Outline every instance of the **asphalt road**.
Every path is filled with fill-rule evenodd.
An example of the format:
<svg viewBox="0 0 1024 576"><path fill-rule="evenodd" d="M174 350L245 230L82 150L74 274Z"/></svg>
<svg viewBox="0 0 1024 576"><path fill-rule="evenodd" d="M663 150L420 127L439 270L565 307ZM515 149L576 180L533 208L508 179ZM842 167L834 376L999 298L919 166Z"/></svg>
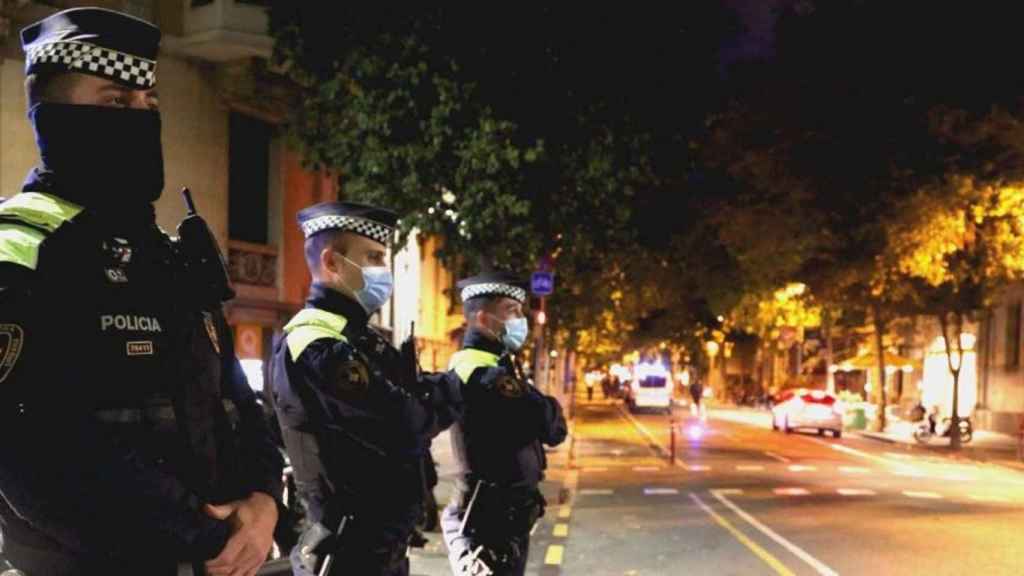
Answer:
<svg viewBox="0 0 1024 576"><path fill-rule="evenodd" d="M691 437L688 428L698 422L676 408L676 458L671 460L670 418L662 414L629 415L618 403L597 401L577 405L572 459L563 449L544 488L552 505L536 531L529 573L546 576L735 575L1024 575L1024 473L992 465L955 461L849 436L839 440L812 434L772 432L763 413L713 409L700 438ZM414 574L446 575L441 546L434 550L418 551L413 559Z"/></svg>

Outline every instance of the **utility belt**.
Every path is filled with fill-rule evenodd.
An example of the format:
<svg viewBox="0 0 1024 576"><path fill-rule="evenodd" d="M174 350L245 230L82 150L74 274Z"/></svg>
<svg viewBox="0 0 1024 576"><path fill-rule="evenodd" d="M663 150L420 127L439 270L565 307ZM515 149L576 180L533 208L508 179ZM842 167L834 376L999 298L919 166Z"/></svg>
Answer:
<svg viewBox="0 0 1024 576"><path fill-rule="evenodd" d="M290 559L293 571L297 576L309 576L315 574L333 574L332 566L339 565L351 570L381 572L389 573L401 567L408 554L408 546L404 541L391 544L373 544L366 541L363 527L358 525L355 516L346 516L341 522L340 526L329 528L318 522L309 526L300 537L290 555Z"/></svg>
<svg viewBox="0 0 1024 576"><path fill-rule="evenodd" d="M178 417L172 405L168 402L158 402L142 407L133 407L102 409L94 411L94 417L101 423L111 425L147 425L157 432L176 432ZM233 401L226 399L222 399L223 408L233 429L238 427L240 420L239 412Z"/></svg>
<svg viewBox="0 0 1024 576"><path fill-rule="evenodd" d="M455 504L462 514L462 524L461 533L466 536L489 540L504 540L527 534L531 531L534 525L545 513L546 501L536 486L510 486L479 479L469 481L457 491L453 498Z"/></svg>

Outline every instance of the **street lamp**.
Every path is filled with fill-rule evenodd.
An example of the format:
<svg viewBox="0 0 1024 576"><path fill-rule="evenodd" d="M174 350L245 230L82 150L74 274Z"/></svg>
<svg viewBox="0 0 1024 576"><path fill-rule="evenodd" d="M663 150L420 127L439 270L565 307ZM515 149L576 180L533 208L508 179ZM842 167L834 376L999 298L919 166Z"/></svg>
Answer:
<svg viewBox="0 0 1024 576"><path fill-rule="evenodd" d="M710 357L716 356L719 350L719 343L713 340L706 341L706 349Z"/></svg>

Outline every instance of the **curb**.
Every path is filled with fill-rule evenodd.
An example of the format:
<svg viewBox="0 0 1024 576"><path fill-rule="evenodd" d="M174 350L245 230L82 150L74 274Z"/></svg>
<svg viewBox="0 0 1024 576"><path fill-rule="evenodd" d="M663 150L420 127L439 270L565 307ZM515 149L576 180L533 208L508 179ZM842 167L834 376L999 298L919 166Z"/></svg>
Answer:
<svg viewBox="0 0 1024 576"><path fill-rule="evenodd" d="M853 432L857 437L872 441L893 445L901 445L909 449L950 460L964 462L1005 467L1019 472L1024 470L1024 464L1013 460L979 457L968 454L948 452L943 450L901 441L881 434L867 432Z"/></svg>
<svg viewBox="0 0 1024 576"><path fill-rule="evenodd" d="M850 431L848 432L858 437L869 440L891 444L901 444L910 447L919 448L912 444L889 437L882 434L858 431Z"/></svg>

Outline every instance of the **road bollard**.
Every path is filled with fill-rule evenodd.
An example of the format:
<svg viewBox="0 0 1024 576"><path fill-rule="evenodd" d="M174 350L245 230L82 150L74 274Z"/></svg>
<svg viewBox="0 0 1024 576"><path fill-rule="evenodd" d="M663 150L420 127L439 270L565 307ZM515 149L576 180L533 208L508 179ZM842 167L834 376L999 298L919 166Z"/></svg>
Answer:
<svg viewBox="0 0 1024 576"><path fill-rule="evenodd" d="M676 458L676 423L674 420L670 420L670 440L669 463L670 466L674 465Z"/></svg>

